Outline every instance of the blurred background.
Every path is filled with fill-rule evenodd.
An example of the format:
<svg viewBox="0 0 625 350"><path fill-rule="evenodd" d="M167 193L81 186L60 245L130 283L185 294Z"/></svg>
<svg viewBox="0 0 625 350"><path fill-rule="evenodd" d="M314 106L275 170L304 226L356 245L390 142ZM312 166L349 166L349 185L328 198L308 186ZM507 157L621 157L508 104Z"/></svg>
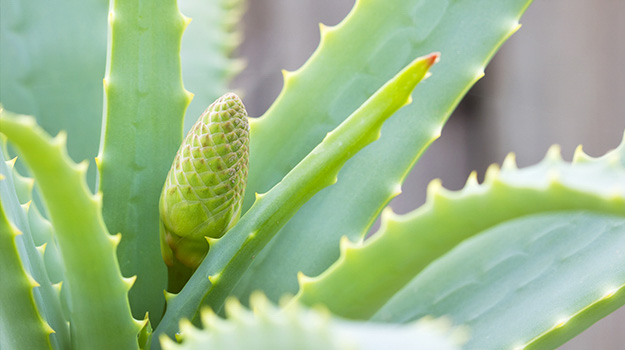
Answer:
<svg viewBox="0 0 625 350"><path fill-rule="evenodd" d="M521 20L523 27L505 44L486 69L486 75L466 96L443 130L441 138L435 142L422 158L404 183L402 194L390 203L395 212L405 213L424 203L427 182L440 177L445 187L456 190L461 188L470 172L475 169L482 179L488 164L502 162L507 152L515 152L520 167L540 162L551 143L561 144L565 160L571 158L576 145L582 144L587 154L598 156L617 146L625 129L625 0L536 0ZM244 19L244 40L238 55L247 59L248 66L232 85L244 92L247 110L253 116L260 116L278 95L282 86L281 69L293 70L299 68L316 48L319 40L318 22L333 25L339 22L353 6L354 0L250 0ZM625 308L601 321L561 348L567 350L595 349L625 349Z"/></svg>

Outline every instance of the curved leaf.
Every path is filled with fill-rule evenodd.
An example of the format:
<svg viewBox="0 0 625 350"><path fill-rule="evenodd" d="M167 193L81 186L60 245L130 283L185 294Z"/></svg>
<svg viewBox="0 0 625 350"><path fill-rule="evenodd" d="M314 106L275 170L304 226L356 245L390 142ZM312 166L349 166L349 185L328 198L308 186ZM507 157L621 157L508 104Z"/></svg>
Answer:
<svg viewBox="0 0 625 350"><path fill-rule="evenodd" d="M54 348L64 349L70 346L69 328L67 324L67 319L63 312L62 303L58 292L53 287L48 270L53 266L48 266L46 259L48 254L54 251L54 245L51 244L50 250L46 249L48 245L36 240L40 234L38 227L32 225L31 218L36 210L36 206L32 202L20 203L13 184L15 174L14 161L5 162L3 152L0 148L0 176L5 177L0 183L0 201L4 209L7 219L21 234L15 237L15 244L24 270L34 281L39 286L31 290L39 313L43 319L55 332L49 336ZM2 120L0 115L0 133L2 129ZM22 193L27 199L30 193Z"/></svg>
<svg viewBox="0 0 625 350"><path fill-rule="evenodd" d="M322 191L298 212L259 256L237 286L234 295L245 301L253 290L263 290L274 302L284 293L296 293L298 286L296 276L298 271L315 276L329 267L339 256L338 241L345 234L353 241L362 240L384 206L401 191L401 182L428 145L439 136L442 126L463 95L483 74L483 69L498 48L518 27L519 18L531 0L485 0L463 1L435 0L411 1L361 0L343 22L332 28L322 27L320 45L311 58L296 72L285 74L284 88L277 100L260 120L251 123L250 167L245 208L253 202L252 192L264 192L276 183L323 138L324 134L337 125L398 69L413 57L432 51L440 51L443 59L432 71L435 78L420 84L413 93L414 103L400 112L385 125L381 139L350 160L340 174L337 185Z"/></svg>
<svg viewBox="0 0 625 350"><path fill-rule="evenodd" d="M66 282L63 287L69 289L70 301L70 322L72 341L72 346L81 349L129 349L138 348L137 336L142 324L132 318L127 297L128 291L132 285L133 279L123 279L119 268L115 251L121 237L109 235L101 216L101 196L91 194L86 184L86 162L78 164L72 162L66 153L64 133L52 139L39 127L31 117L14 115L3 110L0 115L0 130L20 151L35 177L55 228L59 245L66 268Z"/></svg>
<svg viewBox="0 0 625 350"><path fill-rule="evenodd" d="M463 243L430 265L378 311L372 320L408 322L424 315L447 315L457 324L468 325L473 332L466 349L500 349L509 348L554 349L625 303L625 256L621 252L625 244L625 217L584 211L575 211L532 215L509 221L485 231Z"/></svg>
<svg viewBox="0 0 625 350"><path fill-rule="evenodd" d="M0 287L0 335L0 346L6 350L30 348L35 349L52 349L49 337L54 331L42 318L37 309L34 298L33 289L39 285L25 271L19 256L14 236L21 234L14 226L10 224L5 213L2 202L0 202L0 271L3 277ZM4 176L0 173L0 181L4 181Z"/></svg>
<svg viewBox="0 0 625 350"><path fill-rule="evenodd" d="M302 278L299 300L305 304L323 303L333 312L344 317L366 319L373 315L384 303L427 266L464 240L488 228L511 219L534 213L563 210L591 210L625 216L625 195L619 189L625 181L625 167L619 165L620 154L625 148L625 141L618 149L601 158L573 164L566 163L560 157L558 147L552 148L545 159L537 165L523 169L517 169L512 154L507 158L501 171L495 166L489 167L484 184L478 184L474 172L462 191L453 192L443 189L438 181L433 181L428 189L428 198L425 205L406 215L398 216L389 211L385 212L381 229L372 239L364 244L351 244L344 238L339 261L317 278Z"/></svg>
<svg viewBox="0 0 625 350"><path fill-rule="evenodd" d="M347 321L335 318L322 310L307 310L292 304L287 308L275 308L262 294L254 294L251 301L252 310L248 311L232 298L226 305L227 320L222 320L207 309L203 311L201 316L205 329L196 329L188 321L181 324L181 334L182 344L176 344L165 336L161 340L164 350L205 349L225 350L236 349L256 349L260 350L289 349L331 350L356 349L380 349L384 348L401 349L432 349L445 350L458 349L465 337L463 330L450 328L444 320L423 319L417 322L401 326Z"/></svg>

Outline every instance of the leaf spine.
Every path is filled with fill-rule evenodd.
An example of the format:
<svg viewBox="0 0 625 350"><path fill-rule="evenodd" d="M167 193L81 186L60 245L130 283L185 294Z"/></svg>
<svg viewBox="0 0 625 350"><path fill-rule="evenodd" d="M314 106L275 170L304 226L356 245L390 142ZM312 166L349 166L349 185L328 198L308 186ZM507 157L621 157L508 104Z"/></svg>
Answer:
<svg viewBox="0 0 625 350"><path fill-rule="evenodd" d="M355 246L349 239L346 235L340 237L339 246L341 255L345 255L350 248L354 248Z"/></svg>
<svg viewBox="0 0 625 350"><path fill-rule="evenodd" d="M176 293L171 293L165 290L163 290L164 297L166 301L168 303L172 301L177 295Z"/></svg>
<svg viewBox="0 0 625 350"><path fill-rule="evenodd" d="M406 100L402 106L403 107L410 105L413 101L412 95L408 95L408 98L407 96Z"/></svg>
<svg viewBox="0 0 625 350"><path fill-rule="evenodd" d="M517 169L516 156L513 152L507 154L502 164L502 169L512 170L516 170Z"/></svg>
<svg viewBox="0 0 625 350"><path fill-rule="evenodd" d="M129 291L131 289L134 284L138 276L134 275L130 277L122 277L123 284L124 283L127 287Z"/></svg>
<svg viewBox="0 0 625 350"><path fill-rule="evenodd" d="M32 200L29 200L29 201L23 204L20 204L20 205L25 212L26 213L28 213L30 209L32 202Z"/></svg>
<svg viewBox="0 0 625 350"><path fill-rule="evenodd" d="M580 143L576 148L574 152L573 159L573 163L577 163L584 162L590 160L590 156L589 156L583 151L583 147Z"/></svg>
<svg viewBox="0 0 625 350"><path fill-rule="evenodd" d="M428 200L432 200L438 195L439 195L442 188L442 182L440 178L437 178L429 182L428 186L426 191Z"/></svg>
<svg viewBox="0 0 625 350"><path fill-rule="evenodd" d="M615 295L618 291L618 289L611 289L607 291L602 298L603 299L607 299Z"/></svg>
<svg viewBox="0 0 625 350"><path fill-rule="evenodd" d="M182 318L179 322L179 333L184 334L188 333L192 333L194 330L194 328L192 324L188 319L184 318Z"/></svg>
<svg viewBox="0 0 625 350"><path fill-rule="evenodd" d="M465 188L469 188L478 186L479 184L477 176L477 173L474 169L469 175L467 178L465 185Z"/></svg>
<svg viewBox="0 0 625 350"><path fill-rule="evenodd" d="M224 306L226 315L230 319L243 320L245 317L245 309L237 299L233 297L229 297L226 301Z"/></svg>
<svg viewBox="0 0 625 350"><path fill-rule="evenodd" d="M188 25L192 22L192 18L190 17L185 16L184 14L180 13L180 15L183 21L183 28L186 29Z"/></svg>
<svg viewBox="0 0 625 350"><path fill-rule="evenodd" d="M283 69L282 68L281 72L283 76L284 86L285 89L289 84L291 84L294 78L295 72L296 71L290 71Z"/></svg>
<svg viewBox="0 0 625 350"><path fill-rule="evenodd" d="M185 89L184 88L184 92L187 104L189 104L193 99L195 95L195 94Z"/></svg>
<svg viewBox="0 0 625 350"><path fill-rule="evenodd" d="M332 28L320 22L319 24L319 28L320 34L322 38L327 35L327 34L331 29Z"/></svg>
<svg viewBox="0 0 625 350"><path fill-rule="evenodd" d="M61 147L65 145L67 141L67 133L63 130L62 130L53 138L52 143L52 144L58 147Z"/></svg>
<svg viewBox="0 0 625 350"><path fill-rule="evenodd" d="M89 165L87 160L84 160L78 163L74 163L73 167L81 176L85 176L88 169L88 165Z"/></svg>
<svg viewBox="0 0 625 350"><path fill-rule="evenodd" d="M9 160L5 161L5 163L11 170L13 169L18 157L17 156Z"/></svg>
<svg viewBox="0 0 625 350"><path fill-rule="evenodd" d="M40 285L32 276L32 275L27 273L26 275L28 280L28 282L31 288L35 288L40 286Z"/></svg>
<svg viewBox="0 0 625 350"><path fill-rule="evenodd" d="M99 191L97 192L91 196L91 200L100 211L102 207L102 199L103 195L102 191Z"/></svg>
<svg viewBox="0 0 625 350"><path fill-rule="evenodd" d="M146 312L144 319L138 319L132 318L133 323L140 329L141 329L146 326L149 321L148 314L148 312Z"/></svg>
<svg viewBox="0 0 625 350"><path fill-rule="evenodd" d="M60 282L52 284L52 286L56 292L60 295L62 288L63 281L60 281Z"/></svg>
<svg viewBox="0 0 625 350"><path fill-rule="evenodd" d="M221 274L219 273L215 273L215 274L208 276L208 278L211 284L215 285L219 280Z"/></svg>
<svg viewBox="0 0 625 350"><path fill-rule="evenodd" d="M395 221L399 217L398 216L393 210L391 206L386 206L383 210L381 214L381 220L383 225L387 222L391 221Z"/></svg>
<svg viewBox="0 0 625 350"><path fill-rule="evenodd" d="M486 171L484 183L491 183L495 181L499 176L500 170L498 165L496 164L491 164L487 169Z"/></svg>
<svg viewBox="0 0 625 350"><path fill-rule="evenodd" d="M297 280L300 287L304 287L307 284L311 283L314 279L314 278L307 276L301 271L300 270L297 274Z"/></svg>
<svg viewBox="0 0 625 350"><path fill-rule="evenodd" d="M551 146L550 146L546 154L545 159L545 160L554 162L558 162L562 161L561 153L561 149L559 145L555 144Z"/></svg>
<svg viewBox="0 0 625 350"><path fill-rule="evenodd" d="M112 244L115 249L119 244L121 240L121 233L118 233L114 235L109 235L109 239Z"/></svg>
<svg viewBox="0 0 625 350"><path fill-rule="evenodd" d="M214 312L211 308L207 307L203 307L200 312L200 316L202 324L203 324L204 328L217 328L221 320Z"/></svg>
<svg viewBox="0 0 625 350"><path fill-rule="evenodd" d="M554 324L554 328L560 328L564 326L571 318L572 317L566 317L568 318L563 318L557 321L555 325Z"/></svg>
<svg viewBox="0 0 625 350"><path fill-rule="evenodd" d="M49 335L50 334L56 334L56 331L50 326L48 322L44 320L43 322L44 332Z"/></svg>
<svg viewBox="0 0 625 350"><path fill-rule="evenodd" d="M391 198L392 198L396 197L402 193L402 184L400 183L396 183L392 186L391 191Z"/></svg>
<svg viewBox="0 0 625 350"><path fill-rule="evenodd" d="M219 238L214 238L207 236L205 236L205 238L209 245L209 247L213 247L219 240Z"/></svg>
<svg viewBox="0 0 625 350"><path fill-rule="evenodd" d="M483 78L485 76L484 67L481 67L476 73L474 80L476 82Z"/></svg>
<svg viewBox="0 0 625 350"><path fill-rule="evenodd" d="M441 136L442 131L442 127L440 126L438 126L432 131L431 138L432 136L431 141L433 141L437 139Z"/></svg>
<svg viewBox="0 0 625 350"><path fill-rule="evenodd" d="M40 246L36 247L36 248L42 257L44 255L46 250L47 244L47 242L44 243Z"/></svg>

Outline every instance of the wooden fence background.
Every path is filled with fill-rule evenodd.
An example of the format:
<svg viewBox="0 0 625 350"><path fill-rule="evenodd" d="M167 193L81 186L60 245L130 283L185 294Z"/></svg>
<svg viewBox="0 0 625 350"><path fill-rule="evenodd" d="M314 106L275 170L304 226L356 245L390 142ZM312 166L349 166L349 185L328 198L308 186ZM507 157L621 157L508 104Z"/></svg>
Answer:
<svg viewBox="0 0 625 350"><path fill-rule="evenodd" d="M565 159L570 159L576 146L581 143L588 154L601 155L618 144L625 128L625 0L536 0L522 19L523 28L508 41L487 68L485 78L472 89L444 129L441 138L431 147L411 173L403 187L404 193L390 203L396 212L406 213L424 202L426 183L435 178L441 178L446 188L460 189L471 170L477 170L482 177L489 163L500 163L508 152L515 152L519 165L526 166L540 161L551 143L561 144ZM292 70L301 66L317 45L319 38L318 21L330 25L338 23L353 5L353 0L250 0L244 20L245 40L238 54L248 59L248 67L232 85L243 90L250 115L261 115L280 92L282 83L280 68ZM608 350L625 349L625 310L620 310L598 323L583 334L561 348L571 350L595 348Z"/></svg>

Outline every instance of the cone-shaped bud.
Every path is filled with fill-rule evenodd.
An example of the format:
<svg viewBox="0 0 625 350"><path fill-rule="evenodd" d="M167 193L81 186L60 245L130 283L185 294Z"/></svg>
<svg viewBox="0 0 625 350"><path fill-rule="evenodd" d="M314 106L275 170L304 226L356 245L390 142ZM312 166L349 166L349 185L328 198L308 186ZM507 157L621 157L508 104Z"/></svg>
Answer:
<svg viewBox="0 0 625 350"><path fill-rule="evenodd" d="M164 259L168 266L187 267L191 272L199 265L209 248L205 237L219 238L238 221L247 180L249 148L249 127L246 110L239 97L231 92L218 99L208 107L188 133L176 155L166 180L159 203L161 226L161 246Z"/></svg>

